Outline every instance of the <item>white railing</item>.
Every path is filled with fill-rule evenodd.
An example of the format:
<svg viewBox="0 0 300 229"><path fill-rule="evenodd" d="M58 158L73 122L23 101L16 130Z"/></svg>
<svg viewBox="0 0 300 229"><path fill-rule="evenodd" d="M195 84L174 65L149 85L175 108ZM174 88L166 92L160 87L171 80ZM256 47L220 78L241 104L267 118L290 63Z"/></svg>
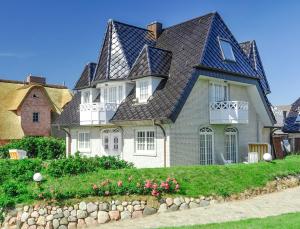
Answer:
<svg viewBox="0 0 300 229"><path fill-rule="evenodd" d="M116 111L118 107L118 103L82 103L84 104L80 104L80 124L83 125L103 124L107 124L112 117Z"/></svg>
<svg viewBox="0 0 300 229"><path fill-rule="evenodd" d="M214 102L210 103L210 123L213 124L236 124L240 123L243 124L247 124L248 122L248 102L242 101L223 101L219 102Z"/></svg>

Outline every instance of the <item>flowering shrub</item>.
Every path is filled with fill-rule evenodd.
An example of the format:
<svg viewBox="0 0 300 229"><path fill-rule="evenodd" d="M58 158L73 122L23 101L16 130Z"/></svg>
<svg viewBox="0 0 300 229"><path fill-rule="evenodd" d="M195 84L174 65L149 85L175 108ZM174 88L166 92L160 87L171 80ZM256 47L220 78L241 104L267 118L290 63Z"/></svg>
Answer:
<svg viewBox="0 0 300 229"><path fill-rule="evenodd" d="M93 184L92 187L95 195L100 196L123 195L129 195L133 194L144 195L151 195L160 198L163 194L170 193L175 193L180 190L180 186L175 178L167 178L166 180L159 183L152 180L141 181L136 183L132 181L132 177L130 177L125 181L120 180L117 182L113 182L109 180L104 181L99 184Z"/></svg>

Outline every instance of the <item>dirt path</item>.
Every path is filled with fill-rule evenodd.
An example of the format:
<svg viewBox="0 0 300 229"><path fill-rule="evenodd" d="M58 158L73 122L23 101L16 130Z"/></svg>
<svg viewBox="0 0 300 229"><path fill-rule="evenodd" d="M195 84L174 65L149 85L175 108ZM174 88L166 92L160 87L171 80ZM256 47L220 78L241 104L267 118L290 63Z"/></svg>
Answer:
<svg viewBox="0 0 300 229"><path fill-rule="evenodd" d="M203 224L221 222L239 220L249 218L267 217L268 216L279 215L285 213L300 211L300 187L296 187L279 192L260 196L250 199L242 201L227 202L220 204L216 204L202 208L198 208L174 212L158 214L142 218L109 223L95 228L105 228L109 229L114 228L154 228L170 226L190 225L197 224Z"/></svg>

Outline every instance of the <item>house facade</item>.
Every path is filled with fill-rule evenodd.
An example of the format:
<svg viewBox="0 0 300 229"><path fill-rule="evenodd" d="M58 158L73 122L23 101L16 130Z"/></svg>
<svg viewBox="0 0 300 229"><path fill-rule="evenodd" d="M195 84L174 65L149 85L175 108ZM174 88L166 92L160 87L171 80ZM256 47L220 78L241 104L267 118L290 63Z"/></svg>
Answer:
<svg viewBox="0 0 300 229"><path fill-rule="evenodd" d="M5 144L12 140L21 138L25 136L49 136L53 134L54 130L51 125L61 112L65 104L67 104L72 98L71 92L64 86L46 84L46 79L42 77L28 76L25 82L20 81L0 80L0 145Z"/></svg>
<svg viewBox="0 0 300 229"><path fill-rule="evenodd" d="M156 22L151 24L145 29L112 20L108 22L104 40L97 63L90 63L86 65L75 87L76 92L73 99L66 107L58 120L58 124L66 130L67 154L73 154L78 151L84 156L118 155L123 159L132 162L138 167L158 167L178 165L221 164L226 160L236 163L246 160L248 149L248 143L270 143L270 126L274 125L275 119L267 96L270 90L255 41L238 43L218 13L211 13L167 28Z"/></svg>

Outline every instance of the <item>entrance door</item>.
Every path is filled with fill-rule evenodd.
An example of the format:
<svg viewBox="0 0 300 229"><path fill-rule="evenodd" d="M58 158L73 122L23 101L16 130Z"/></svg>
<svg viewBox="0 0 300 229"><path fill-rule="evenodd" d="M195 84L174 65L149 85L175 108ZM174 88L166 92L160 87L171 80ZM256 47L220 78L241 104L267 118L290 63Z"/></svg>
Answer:
<svg viewBox="0 0 300 229"><path fill-rule="evenodd" d="M103 133L102 142L104 153L107 155L116 156L120 155L121 151L121 134L118 129L114 129L112 130L104 130Z"/></svg>

